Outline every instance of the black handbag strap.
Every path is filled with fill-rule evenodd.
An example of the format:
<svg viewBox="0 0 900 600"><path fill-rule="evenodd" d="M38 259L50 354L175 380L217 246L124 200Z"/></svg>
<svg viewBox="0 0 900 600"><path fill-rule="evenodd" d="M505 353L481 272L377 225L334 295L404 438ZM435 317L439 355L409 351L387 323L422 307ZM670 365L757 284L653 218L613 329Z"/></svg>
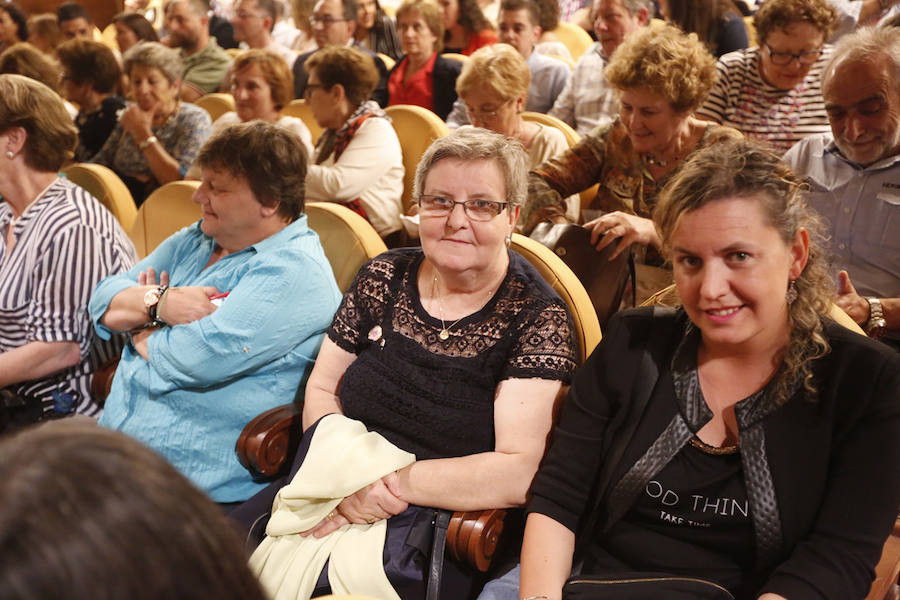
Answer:
<svg viewBox="0 0 900 600"><path fill-rule="evenodd" d="M426 600L438 600L440 596L442 570L443 570L445 548L446 544L447 531L452 515L451 511L443 510L436 510L434 520L434 530L427 584Z"/></svg>

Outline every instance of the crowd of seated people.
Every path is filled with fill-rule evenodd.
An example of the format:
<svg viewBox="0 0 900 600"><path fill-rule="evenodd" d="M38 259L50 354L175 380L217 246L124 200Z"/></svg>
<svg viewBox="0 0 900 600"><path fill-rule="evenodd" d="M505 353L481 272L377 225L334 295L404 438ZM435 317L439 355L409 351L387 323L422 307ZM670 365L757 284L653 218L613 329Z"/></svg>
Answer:
<svg viewBox="0 0 900 600"><path fill-rule="evenodd" d="M139 455L144 449L95 427L117 430L151 449L188 481L216 505L192 504L211 528L245 528L249 546L224 555L236 561L234 591L257 598L257 583L275 600L339 593L424 600L436 571L444 578L440 598L545 600L599 598L598 585L649 586L639 598L679 598L661 579L691 580L713 598L768 600L865 597L900 500L900 39L897 26L862 27L900 13L896 0L813 0L766 0L746 11L730 0L593 0L583 7L594 43L579 55L557 23L570 4L553 0L295 0L289 10L307 35L279 33L285 0L171 0L160 25L127 8L103 36L84 6L67 2L53 15L32 15L2 0L0 16L0 456L22 454L17 445L64 443L68 434L45 420L88 421L77 444ZM630 256L636 303L670 298L679 308L620 310L605 327L599 347L582 366L568 306L516 250L513 238L547 222L585 227L585 248ZM191 178L199 221L171 234L140 263L125 228L100 202L59 173L76 160L108 166L125 184L137 205L165 184ZM304 210L307 202L332 202L358 213L391 250L367 262L341 300L330 261ZM251 419L292 399L300 408L299 447L277 479L263 481L240 462L234 445ZM511 510L504 545L486 575L431 550L450 511ZM410 150L388 107L409 104L429 110L451 128L422 155L411 191L403 188ZM28 486L0 486L0 523L18 523L17 498ZM119 361L104 405L91 384L95 373L108 361ZM202 97L229 95L235 109L213 118ZM242 47L227 53L214 31L230 25ZM405 196L412 196L416 238L403 229ZM0 555L18 548L0 529Z"/></svg>

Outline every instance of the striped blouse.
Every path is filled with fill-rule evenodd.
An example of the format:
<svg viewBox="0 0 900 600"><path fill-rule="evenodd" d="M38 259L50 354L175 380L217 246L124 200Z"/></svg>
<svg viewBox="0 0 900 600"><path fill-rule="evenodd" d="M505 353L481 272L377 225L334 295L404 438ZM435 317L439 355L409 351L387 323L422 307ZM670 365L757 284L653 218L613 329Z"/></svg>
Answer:
<svg viewBox="0 0 900 600"><path fill-rule="evenodd" d="M779 153L784 153L799 140L810 134L829 132L830 128L821 92L821 73L833 50L832 46L825 46L824 52L810 70L802 83L791 90L780 90L764 82L760 74L760 48L754 47L729 53L721 57L717 62L718 79L707 100L697 111L698 116L738 130L747 136L767 142Z"/></svg>
<svg viewBox="0 0 900 600"><path fill-rule="evenodd" d="M95 416L100 410L90 397L90 377L96 365L115 350L111 346L96 344L87 307L93 288L104 277L127 270L137 261L134 247L112 214L83 189L64 179L58 179L13 223L9 204L0 202L0 239L4 239L10 226L14 227L15 246L7 255L6 244L0 244L0 354L34 341L52 342L78 341L82 359L79 364L41 379L21 383L10 387L14 392L27 397L40 399L46 413L66 413L74 411Z"/></svg>

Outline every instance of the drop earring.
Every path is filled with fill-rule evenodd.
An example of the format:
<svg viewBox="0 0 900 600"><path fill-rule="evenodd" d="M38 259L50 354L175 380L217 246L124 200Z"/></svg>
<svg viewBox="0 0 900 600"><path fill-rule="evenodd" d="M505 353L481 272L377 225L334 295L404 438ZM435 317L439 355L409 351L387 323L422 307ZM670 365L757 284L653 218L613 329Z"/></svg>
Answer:
<svg viewBox="0 0 900 600"><path fill-rule="evenodd" d="M798 297L795 280L790 280L788 288L786 294L786 300L789 305L796 301Z"/></svg>

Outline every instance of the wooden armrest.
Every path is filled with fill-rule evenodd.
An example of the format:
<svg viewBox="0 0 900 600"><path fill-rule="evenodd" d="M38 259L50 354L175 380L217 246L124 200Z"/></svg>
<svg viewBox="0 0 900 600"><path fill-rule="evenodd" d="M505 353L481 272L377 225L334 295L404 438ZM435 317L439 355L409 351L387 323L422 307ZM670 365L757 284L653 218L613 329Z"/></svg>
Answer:
<svg viewBox="0 0 900 600"><path fill-rule="evenodd" d="M481 572L487 572L491 566L503 529L507 513L506 509L490 509L482 511L456 512L452 515L447 532L446 549L454 559L461 563L470 565Z"/></svg>
<svg viewBox="0 0 900 600"><path fill-rule="evenodd" d="M251 472L255 479L268 479L280 474L290 465L301 436L301 417L299 408L292 402L263 412L245 426L235 447L240 463ZM454 559L484 572L490 568L503 530L507 511L500 508L482 511L460 512L454 513L448 526L446 548Z"/></svg>
<svg viewBox="0 0 900 600"><path fill-rule="evenodd" d="M293 402L265 411L246 424L239 437L235 449L241 464L248 469L255 479L259 480L272 478L280 474L290 466L301 436L301 417L300 410Z"/></svg>
<svg viewBox="0 0 900 600"><path fill-rule="evenodd" d="M898 577L900 573L900 516L895 522L893 530L883 546L883 552L880 560L876 567L876 576L866 600L893 600L900 597L900 590L897 585Z"/></svg>

